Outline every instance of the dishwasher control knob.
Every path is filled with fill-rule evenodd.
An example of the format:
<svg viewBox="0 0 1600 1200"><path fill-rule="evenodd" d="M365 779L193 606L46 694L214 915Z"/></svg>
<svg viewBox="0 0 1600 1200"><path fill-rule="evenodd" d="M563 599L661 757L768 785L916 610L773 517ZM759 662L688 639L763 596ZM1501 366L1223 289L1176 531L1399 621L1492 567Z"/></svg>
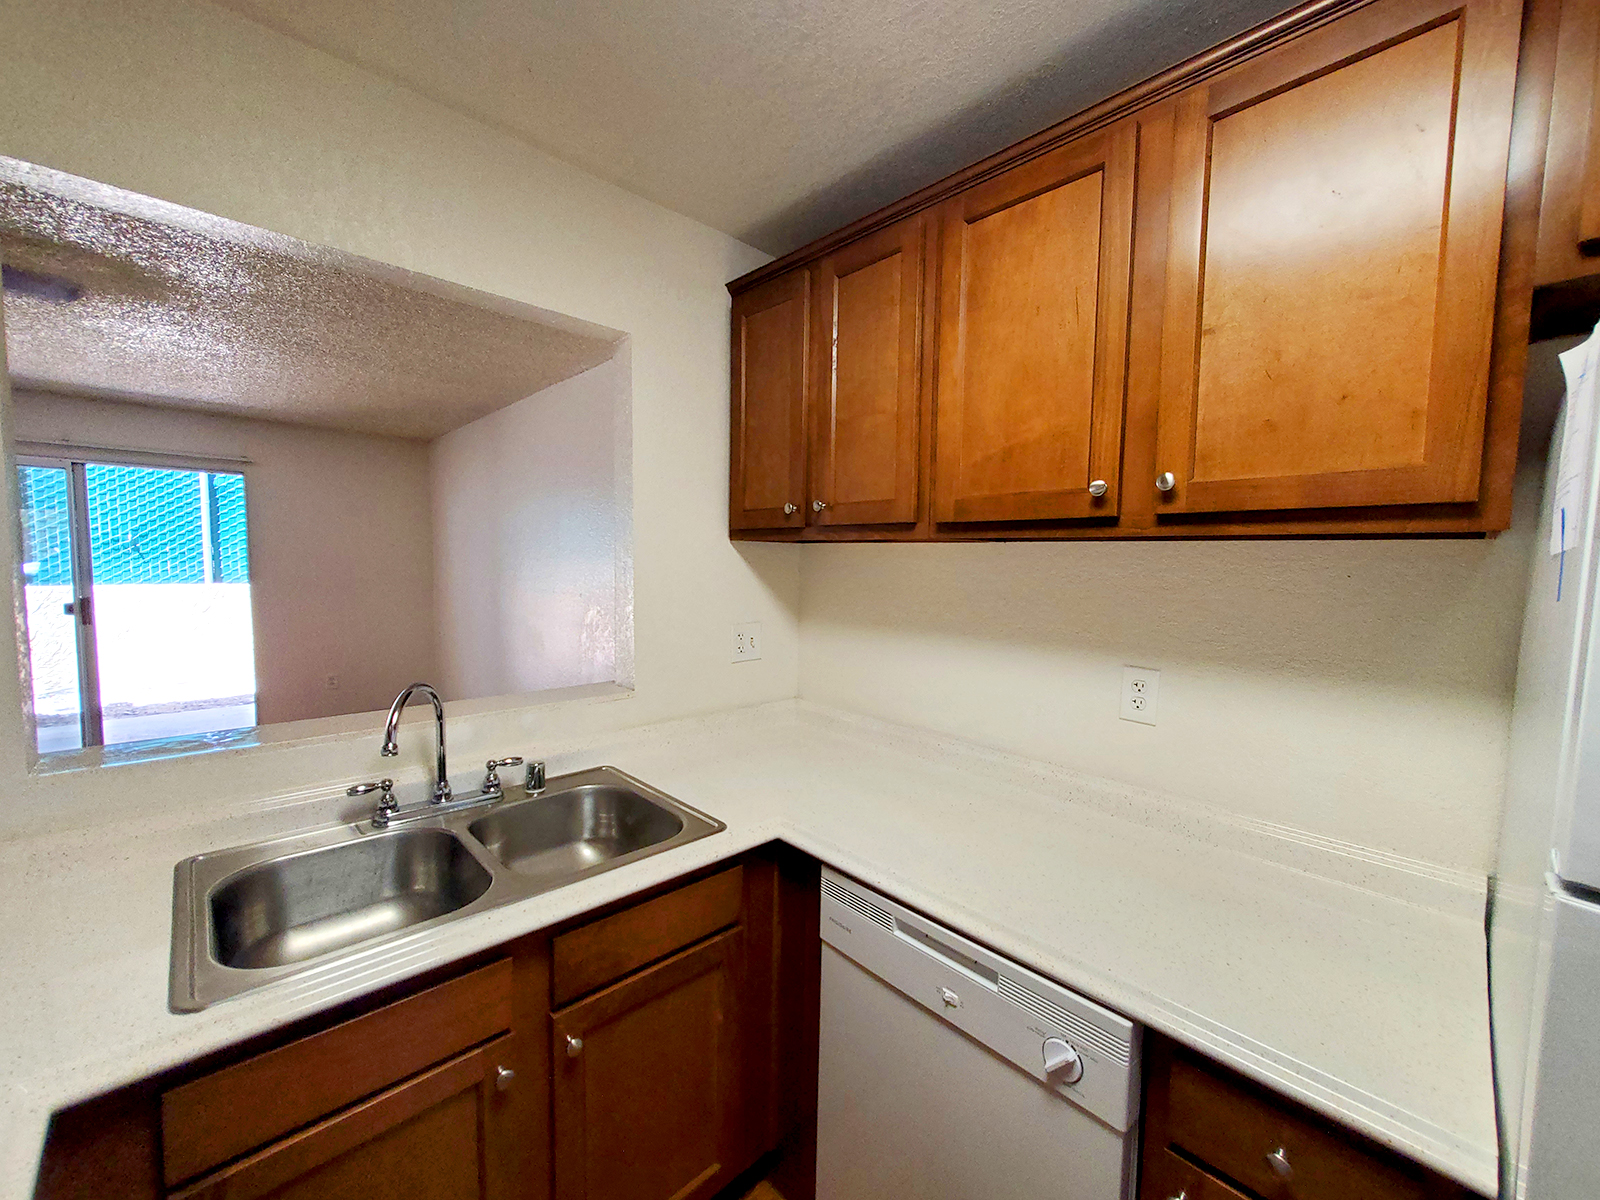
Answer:
<svg viewBox="0 0 1600 1200"><path fill-rule="evenodd" d="M1065 1039L1057 1037L1049 1037L1042 1044L1045 1073L1061 1083L1074 1084L1082 1078L1084 1068L1081 1058L1075 1048Z"/></svg>

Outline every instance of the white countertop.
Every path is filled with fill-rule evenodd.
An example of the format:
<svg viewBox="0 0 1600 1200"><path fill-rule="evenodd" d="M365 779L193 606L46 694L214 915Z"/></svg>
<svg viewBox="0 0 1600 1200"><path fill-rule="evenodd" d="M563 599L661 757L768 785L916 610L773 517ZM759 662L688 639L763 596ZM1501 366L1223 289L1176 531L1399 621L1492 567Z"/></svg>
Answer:
<svg viewBox="0 0 1600 1200"><path fill-rule="evenodd" d="M326 821L343 807L328 797L254 806L198 822L175 815L0 844L0 1171L0 1200L31 1197L39 1150L52 1111L372 990L778 838L1051 977L1209 1054L1485 1194L1495 1194L1496 1152L1482 911L1484 881L1311 838L919 732L789 702L593 738L549 756L552 774L609 762L727 823L727 831L550 893L379 946L310 981L287 980L191 1015L167 1010L173 864L185 857Z"/></svg>

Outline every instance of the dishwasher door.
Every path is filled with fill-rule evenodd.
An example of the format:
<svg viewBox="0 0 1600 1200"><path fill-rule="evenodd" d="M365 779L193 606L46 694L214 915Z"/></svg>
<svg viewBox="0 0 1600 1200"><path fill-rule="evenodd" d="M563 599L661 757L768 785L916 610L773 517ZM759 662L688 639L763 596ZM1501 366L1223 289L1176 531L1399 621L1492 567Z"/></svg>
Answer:
<svg viewBox="0 0 1600 1200"><path fill-rule="evenodd" d="M1047 1020L1009 1000L1020 976L1036 998L1048 983L841 876L825 871L819 1069L817 1200L1029 1200L1124 1200L1133 1194L1137 1090L1137 1028L1106 1009L1100 1025L1126 1028L1129 1063L1089 1043L1079 1016L1045 1000ZM1084 1049L1084 1076L1070 1085L1047 1069L1038 1048L1044 1040L1064 1033ZM1093 1115L1075 1092L1098 1075L1095 1103L1110 1120ZM1054 993L1092 1009L1099 1007L1056 987ZM1009 976L1009 987L998 985L1001 967Z"/></svg>

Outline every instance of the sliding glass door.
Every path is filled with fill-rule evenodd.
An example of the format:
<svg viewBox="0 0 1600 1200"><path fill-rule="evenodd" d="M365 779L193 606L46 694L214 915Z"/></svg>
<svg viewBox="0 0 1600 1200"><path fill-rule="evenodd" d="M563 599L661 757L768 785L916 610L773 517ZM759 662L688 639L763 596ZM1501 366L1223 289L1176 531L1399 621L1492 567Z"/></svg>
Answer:
<svg viewBox="0 0 1600 1200"><path fill-rule="evenodd" d="M38 749L41 753L237 729L255 725L256 694L244 477L234 472L134 462L28 456L18 460L24 548L23 567Z"/></svg>

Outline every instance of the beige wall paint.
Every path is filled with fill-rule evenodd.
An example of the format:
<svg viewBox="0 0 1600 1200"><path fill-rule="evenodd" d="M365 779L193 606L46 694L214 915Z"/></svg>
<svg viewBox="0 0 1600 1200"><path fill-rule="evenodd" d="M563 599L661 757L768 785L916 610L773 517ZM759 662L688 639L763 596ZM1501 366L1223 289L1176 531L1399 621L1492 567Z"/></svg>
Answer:
<svg viewBox="0 0 1600 1200"><path fill-rule="evenodd" d="M618 554L632 555L625 524L619 531L616 478L619 419L625 419L628 400L628 358L625 354L437 439L430 447L439 624L439 675L446 698L491 696L617 681L619 640L626 651L624 624L631 616L624 589L619 589ZM622 662L624 680L632 665Z"/></svg>
<svg viewBox="0 0 1600 1200"><path fill-rule="evenodd" d="M0 49L0 152L523 301L626 332L632 362L631 502L634 534L635 693L618 703L477 711L457 705L450 745L461 760L538 750L571 729L626 725L793 696L797 677L798 556L793 546L734 548L726 535L728 281L766 257L721 234L604 183L439 105L220 9L192 0L149 0L136 6L89 0L21 0L8 6ZM264 795L369 775L380 768L427 769L425 738L404 738L399 763L379 759L376 728L233 754L46 776L30 775L16 684L7 671L0 679L0 821L61 821L68 809L91 815L133 785L164 803L200 804L217 795ZM763 661L734 665L728 660L732 622L761 621L766 642ZM13 496L2 513L6 554L14 553Z"/></svg>
<svg viewBox="0 0 1600 1200"><path fill-rule="evenodd" d="M429 464L427 443L115 402L18 391L14 394L13 437L23 440L245 459L254 618L259 721L263 724L384 708L401 687L434 671L433 538L429 507ZM325 687L328 675L339 677L338 690Z"/></svg>
<svg viewBox="0 0 1600 1200"><path fill-rule="evenodd" d="M807 699L946 731L991 746L1218 806L1236 814L1452 867L1486 871L1497 826L1530 535L1537 513L1537 479L1525 478L1513 531L1492 541L1317 541L810 546L803 549L801 693ZM1161 670L1157 726L1119 720L1121 673L1126 664Z"/></svg>

